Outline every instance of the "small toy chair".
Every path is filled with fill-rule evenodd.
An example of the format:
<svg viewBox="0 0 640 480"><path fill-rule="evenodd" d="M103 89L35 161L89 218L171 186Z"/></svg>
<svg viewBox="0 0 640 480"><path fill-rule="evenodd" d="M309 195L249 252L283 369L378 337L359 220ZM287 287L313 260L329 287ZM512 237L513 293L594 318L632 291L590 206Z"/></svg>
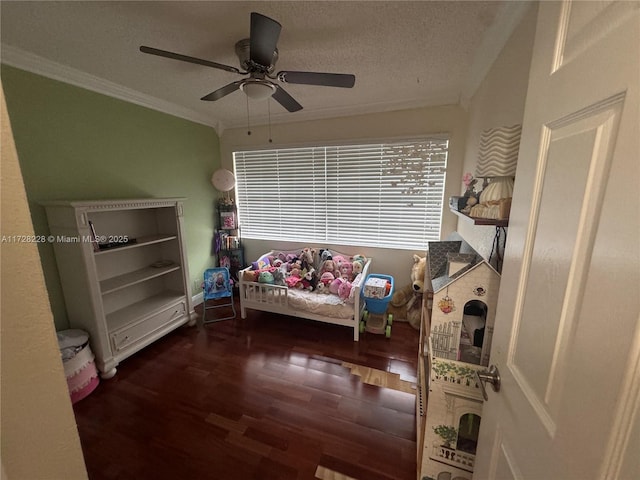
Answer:
<svg viewBox="0 0 640 480"><path fill-rule="evenodd" d="M217 267L208 269L204 273L204 285L203 294L204 298L203 315L203 322L206 323L221 321L235 318L236 314L234 303L232 284L228 267ZM209 320L207 318L207 310L212 309L223 308L224 307L230 307L234 315L217 318ZM213 302L213 304L207 305L207 301L213 301L228 298L229 302L223 303L217 302Z"/></svg>

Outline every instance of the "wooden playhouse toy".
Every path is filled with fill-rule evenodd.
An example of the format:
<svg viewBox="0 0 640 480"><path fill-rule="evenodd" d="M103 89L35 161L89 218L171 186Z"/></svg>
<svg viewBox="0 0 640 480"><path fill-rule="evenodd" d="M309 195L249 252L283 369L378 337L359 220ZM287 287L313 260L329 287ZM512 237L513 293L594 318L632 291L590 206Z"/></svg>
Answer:
<svg viewBox="0 0 640 480"><path fill-rule="evenodd" d="M489 364L490 351L500 280L499 273L457 234L453 234L447 241L429 243L427 279L431 281L433 296L429 352L431 360L429 393L426 416L426 423L420 472L427 479L440 480L449 479L472 480L482 409L483 399L476 371L486 369Z"/></svg>

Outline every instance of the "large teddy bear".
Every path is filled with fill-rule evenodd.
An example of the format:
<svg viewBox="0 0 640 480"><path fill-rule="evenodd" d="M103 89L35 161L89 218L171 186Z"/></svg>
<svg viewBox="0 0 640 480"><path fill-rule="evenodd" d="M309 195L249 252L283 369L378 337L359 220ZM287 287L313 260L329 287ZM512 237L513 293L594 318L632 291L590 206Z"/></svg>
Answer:
<svg viewBox="0 0 640 480"><path fill-rule="evenodd" d="M393 314L393 320L408 321L412 327L418 330L420 329L422 299L425 287L426 257L420 257L414 254L413 258L414 262L412 266L410 277L412 283L396 290L389 303L387 310L387 314Z"/></svg>

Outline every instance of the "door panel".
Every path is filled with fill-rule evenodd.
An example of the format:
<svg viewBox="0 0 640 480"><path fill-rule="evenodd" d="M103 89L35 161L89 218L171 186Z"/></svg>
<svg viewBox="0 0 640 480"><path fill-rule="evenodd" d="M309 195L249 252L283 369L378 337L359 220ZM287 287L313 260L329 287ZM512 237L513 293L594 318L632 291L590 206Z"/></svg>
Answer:
<svg viewBox="0 0 640 480"><path fill-rule="evenodd" d="M625 22L631 19L637 7L633 1L591 1L578 4L570 2L564 3L561 9L553 71L555 71L573 60L593 45L598 43L602 38Z"/></svg>
<svg viewBox="0 0 640 480"><path fill-rule="evenodd" d="M614 478L627 469L639 446L634 426L640 419L640 316L640 268L639 155L640 14L638 2L541 2L529 85L491 357L503 376L500 393L489 392L489 401L484 404L474 478L483 480L497 478L558 478L567 479Z"/></svg>
<svg viewBox="0 0 640 480"><path fill-rule="evenodd" d="M523 294L522 311L514 317L514 345L509 354L508 366L552 438L555 433L560 401L566 374L566 359L571 353L572 344L570 340L578 326L577 314L582 298L585 271L583 258L590 256L596 227L597 209L606 186L612 152L611 146L617 135L617 127L624 96L618 96L544 128L540 147L541 157L536 176L542 179L535 189L532 208L538 212L530 228L536 234L525 254L528 259L526 276L520 290ZM540 299L544 299L544 305L540 305ZM531 342L532 337L540 341Z"/></svg>

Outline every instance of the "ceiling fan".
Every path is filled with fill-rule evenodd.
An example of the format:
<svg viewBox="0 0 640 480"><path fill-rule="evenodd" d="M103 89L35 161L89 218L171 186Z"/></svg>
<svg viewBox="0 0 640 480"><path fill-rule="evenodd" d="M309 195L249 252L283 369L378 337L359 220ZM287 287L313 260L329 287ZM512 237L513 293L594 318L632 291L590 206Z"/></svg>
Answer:
<svg viewBox="0 0 640 480"><path fill-rule="evenodd" d="M285 83L351 88L355 85L355 76L350 74L327 73L296 71L283 71L273 74L278 57L277 44L281 29L281 24L274 20L258 13L251 12L250 38L238 41L235 46L235 52L239 59L242 70L231 66L146 46L139 47L141 52L219 69L243 75L249 75L249 77L231 83L216 90L200 99L207 101L215 101L239 89L252 99L265 99L271 96L288 111L295 112L304 108L275 81Z"/></svg>

